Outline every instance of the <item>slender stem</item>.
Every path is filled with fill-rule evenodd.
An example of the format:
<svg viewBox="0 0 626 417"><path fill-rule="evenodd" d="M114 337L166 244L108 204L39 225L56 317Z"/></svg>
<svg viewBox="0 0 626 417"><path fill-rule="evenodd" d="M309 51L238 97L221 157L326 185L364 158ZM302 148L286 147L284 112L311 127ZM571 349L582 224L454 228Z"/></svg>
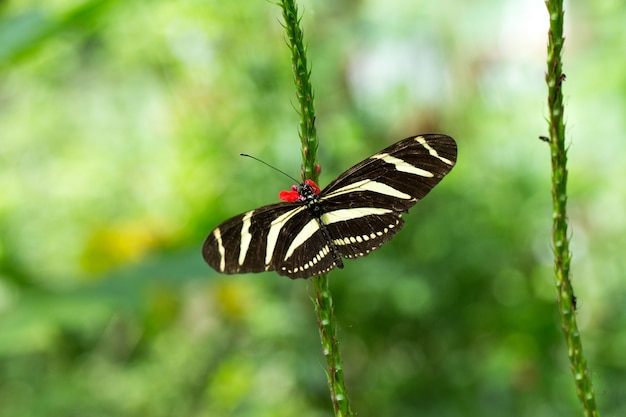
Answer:
<svg viewBox="0 0 626 417"><path fill-rule="evenodd" d="M300 122L299 132L301 141L303 164L303 178L317 181L319 174L319 166L317 160L317 151L318 145L315 124L314 97L310 77L300 20L295 0L280 0L280 5L283 10L284 25L287 35L287 42L291 52L292 67L299 106ZM328 368L327 374L329 387L335 415L345 417L354 415L350 408L344 382L343 371L336 330L337 326L333 308L333 303L327 274L312 278L315 294L312 300L315 307L323 352Z"/></svg>
<svg viewBox="0 0 626 417"><path fill-rule="evenodd" d="M313 282L315 295L313 299L317 316L319 330L322 346L322 350L326 360L328 368L327 375L328 383L336 417L346 417L354 415L350 408L349 399L346 391L341 358L339 348L339 343L336 332L336 319L334 314L332 297L330 293L328 275L324 275L313 278Z"/></svg>
<svg viewBox="0 0 626 417"><path fill-rule="evenodd" d="M300 121L299 130L303 162L303 179L310 179L317 182L319 174L317 155L318 142L316 133L315 122L314 98L306 54L306 48L303 41L303 33L300 26L301 20L298 16L297 6L294 0L281 0L280 4L283 10L284 25L287 35L287 42L291 52L292 68L299 106Z"/></svg>
<svg viewBox="0 0 626 417"><path fill-rule="evenodd" d="M550 18L550 27L548 35L548 50L546 80L548 87L549 122L550 136L549 143L551 152L552 176L553 221L552 238L554 257L555 281L557 292L557 302L562 324L562 328L568 348L568 354L579 400L582 404L585 417L598 417L592 382L583 352L582 343L576 320L576 301L570 279L570 269L571 257L567 213L567 151L565 145L565 135L564 112L562 88L565 77L562 70L563 28L564 13L562 0L547 0L546 4Z"/></svg>

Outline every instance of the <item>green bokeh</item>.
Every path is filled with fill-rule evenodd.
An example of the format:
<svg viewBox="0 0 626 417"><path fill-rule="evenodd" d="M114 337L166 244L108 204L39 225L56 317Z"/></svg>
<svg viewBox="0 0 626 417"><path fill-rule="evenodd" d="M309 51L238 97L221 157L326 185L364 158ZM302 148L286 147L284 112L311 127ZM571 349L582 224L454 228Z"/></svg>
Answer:
<svg viewBox="0 0 626 417"><path fill-rule="evenodd" d="M203 263L199 249L206 234L223 219L272 201L292 183L263 166L237 156L249 152L298 177L300 158L294 90L279 8L270 2L164 1L57 1L47 3L18 1L0 3L0 416L326 416L332 414L312 304L310 283L274 275L220 276ZM556 309L550 250L551 202L548 146L537 138L546 134L545 46L548 16L542 1L417 2L364 0L360 2L300 2L316 97L322 185L365 156L415 133L440 132L454 136L459 146L458 165L437 189L407 215L405 229L386 247L331 274L346 378L353 408L361 416L580 415ZM565 91L570 164L570 215L573 243L573 281L578 300L578 318L602 413L621 416L626 405L623 389L626 372L625 258L626 238L626 164L626 77L624 56L626 7L618 2L571 2L566 10Z"/></svg>

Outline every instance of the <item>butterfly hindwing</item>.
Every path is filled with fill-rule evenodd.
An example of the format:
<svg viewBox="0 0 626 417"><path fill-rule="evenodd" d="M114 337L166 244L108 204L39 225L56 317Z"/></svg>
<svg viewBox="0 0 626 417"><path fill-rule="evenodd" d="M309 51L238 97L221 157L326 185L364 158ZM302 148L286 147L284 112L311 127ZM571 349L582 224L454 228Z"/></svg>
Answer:
<svg viewBox="0 0 626 417"><path fill-rule="evenodd" d="M365 217L351 218L354 214L355 210L366 211L371 210L360 208L362 209L352 209L344 214L339 211L332 212L332 218L330 214L322 216L322 220L328 222L327 228L331 236L333 241L342 257L347 258L354 258L364 256L377 249L392 238L402 227L404 222L400 214L391 210L375 209L380 212L376 214L369 214Z"/></svg>
<svg viewBox="0 0 626 417"><path fill-rule="evenodd" d="M285 229L284 245L277 250L278 255L275 268L280 275L286 275L292 278L306 278L325 273L337 267L343 267L339 251L331 242L326 226L322 224L318 218L309 215L308 222L301 227Z"/></svg>

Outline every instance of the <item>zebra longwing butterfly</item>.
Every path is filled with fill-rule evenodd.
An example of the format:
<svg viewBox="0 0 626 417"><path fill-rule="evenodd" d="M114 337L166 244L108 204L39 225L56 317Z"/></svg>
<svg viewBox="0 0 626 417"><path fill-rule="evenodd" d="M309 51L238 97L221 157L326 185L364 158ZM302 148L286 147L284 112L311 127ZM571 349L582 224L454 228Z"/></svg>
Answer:
<svg viewBox="0 0 626 417"><path fill-rule="evenodd" d="M280 193L280 202L249 211L227 220L215 228L205 240L202 250L205 261L217 271L228 274L273 271L291 278L306 278L325 273L335 268L343 268L342 258L353 258L365 256L392 238L403 226L402 214L428 193L455 165L457 153L456 143L451 137L440 134L424 134L399 141L350 168L322 190L311 180Z"/></svg>

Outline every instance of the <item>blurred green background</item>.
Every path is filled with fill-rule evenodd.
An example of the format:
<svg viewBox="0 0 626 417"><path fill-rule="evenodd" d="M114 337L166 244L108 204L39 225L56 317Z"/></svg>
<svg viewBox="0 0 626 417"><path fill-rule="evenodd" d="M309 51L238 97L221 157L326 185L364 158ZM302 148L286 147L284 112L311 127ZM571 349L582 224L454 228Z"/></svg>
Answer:
<svg viewBox="0 0 626 417"><path fill-rule="evenodd" d="M216 224L242 211L277 201L277 192L292 185L284 177L237 154L250 152L298 177L300 157L295 96L280 9L268 1L58 1L0 1L0 416L328 416L332 414L308 280L291 280L275 275L219 276L199 256L203 239ZM555 302L550 241L551 213L549 149L537 136L547 134L545 68L548 14L542 1L305 1L300 2L316 97L322 186L353 164L399 139L418 133L441 132L455 137L459 147L458 166L406 219L405 230L382 249L331 274L347 383L354 409L361 416L580 416ZM605 415L622 415L626 407L626 256L626 163L625 3L573 1L566 8L565 91L570 164L570 217L573 241L573 280L579 307L577 314L601 409Z"/></svg>

